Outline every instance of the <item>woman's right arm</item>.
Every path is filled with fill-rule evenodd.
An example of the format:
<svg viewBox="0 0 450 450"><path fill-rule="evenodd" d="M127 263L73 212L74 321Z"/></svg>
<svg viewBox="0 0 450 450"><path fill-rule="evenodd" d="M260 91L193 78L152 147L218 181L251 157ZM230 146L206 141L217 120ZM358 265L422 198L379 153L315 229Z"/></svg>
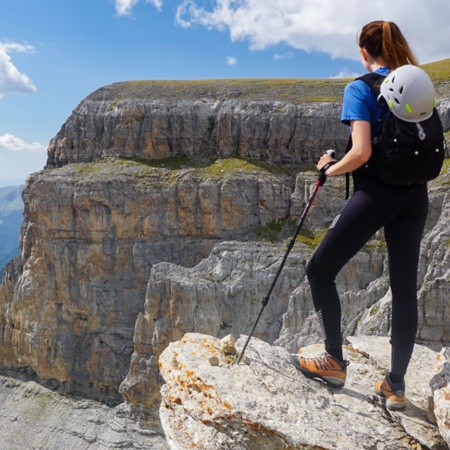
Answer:
<svg viewBox="0 0 450 450"><path fill-rule="evenodd" d="M362 120L355 120L350 122L352 139L352 147L341 160L329 167L326 172L327 176L339 175L356 170L368 161L372 153L371 136L371 125L369 122ZM333 159L329 155L324 155L320 160L317 166L318 170Z"/></svg>

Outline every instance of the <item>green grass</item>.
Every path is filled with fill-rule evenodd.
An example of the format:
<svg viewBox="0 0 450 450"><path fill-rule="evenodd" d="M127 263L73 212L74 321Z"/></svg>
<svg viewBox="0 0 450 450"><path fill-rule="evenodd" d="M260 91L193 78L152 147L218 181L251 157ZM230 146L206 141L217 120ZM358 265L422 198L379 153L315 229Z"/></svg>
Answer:
<svg viewBox="0 0 450 450"><path fill-rule="evenodd" d="M435 62L422 65L422 67L429 75L435 82L449 82L450 66L450 58L448 58L443 60Z"/></svg>
<svg viewBox="0 0 450 450"><path fill-rule="evenodd" d="M279 173L291 174L295 173L296 169L283 167L262 161L257 161L247 160L240 158L220 158L216 160L192 159L184 157L176 157L167 159L153 160L130 160L133 164L146 166L150 168L160 168L175 171L185 170L190 172L203 178L221 178L226 174L231 174L239 172L243 172L256 174Z"/></svg>
<svg viewBox="0 0 450 450"><path fill-rule="evenodd" d="M337 102L341 101L344 87L350 80L342 79L220 79L216 80L145 80L114 83L101 89L105 99L109 101L112 108L123 99L144 99L149 100L163 98L177 102L181 99L213 102L235 98L244 101L261 101L300 104L310 102Z"/></svg>
<svg viewBox="0 0 450 450"><path fill-rule="evenodd" d="M101 160L88 163L78 163L69 165L79 174L112 173L125 173L128 171L133 172L134 177L144 177L165 174L167 180L175 180L175 177L180 174L190 174L200 179L219 179L228 174L241 173L264 174L288 174L293 175L298 172L298 168L292 167L282 167L262 161L255 161L245 160L241 158L226 158L214 160L205 160L183 157L174 157L165 159L153 160L142 160L118 158L108 158Z"/></svg>
<svg viewBox="0 0 450 450"><path fill-rule="evenodd" d="M253 231L256 237L261 241L278 242L282 236L283 232L285 232L287 228L293 228L293 221L288 219L281 219L277 220L273 220L265 226L260 226L256 227Z"/></svg>
<svg viewBox="0 0 450 450"><path fill-rule="evenodd" d="M291 218L283 218L285 219L274 220L264 226L256 227L253 231L256 237L260 240L274 243L282 240L288 243L294 234L297 226L297 222ZM321 230L315 233L305 227L303 227L297 236L295 242L303 244L307 246L311 249L315 249L322 240L328 229Z"/></svg>
<svg viewBox="0 0 450 450"><path fill-rule="evenodd" d="M288 78L270 79L227 79L205 80L146 80L119 82L100 89L103 99L110 102L111 109L124 99L157 100L163 98L178 104L182 100L195 100L199 102L214 102L235 99L246 101L280 102L280 109L287 103L296 104L315 102L341 102L344 88L351 79L339 79L335 78L325 79L296 79ZM450 58L439 61L422 65L433 80L439 98L450 97ZM97 97L98 91L90 95ZM365 71L361 65L361 75Z"/></svg>
<svg viewBox="0 0 450 450"><path fill-rule="evenodd" d="M436 91L438 98L450 98L450 58L448 58L443 60L423 65L422 67L429 75L433 81Z"/></svg>
<svg viewBox="0 0 450 450"><path fill-rule="evenodd" d="M305 244L311 248L315 249L322 240L327 232L328 230L329 229L322 230L314 234L310 231L307 229L302 229L296 239L296 242L299 242Z"/></svg>

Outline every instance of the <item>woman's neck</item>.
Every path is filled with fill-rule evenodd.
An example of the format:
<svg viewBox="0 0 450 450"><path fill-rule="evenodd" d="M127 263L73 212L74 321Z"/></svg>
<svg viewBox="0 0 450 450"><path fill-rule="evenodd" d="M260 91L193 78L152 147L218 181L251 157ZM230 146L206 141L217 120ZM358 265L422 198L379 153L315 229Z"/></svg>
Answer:
<svg viewBox="0 0 450 450"><path fill-rule="evenodd" d="M386 67L386 63L385 65L384 62L376 62L374 61L373 63L368 65L368 69L370 72L374 72L378 69L385 67Z"/></svg>

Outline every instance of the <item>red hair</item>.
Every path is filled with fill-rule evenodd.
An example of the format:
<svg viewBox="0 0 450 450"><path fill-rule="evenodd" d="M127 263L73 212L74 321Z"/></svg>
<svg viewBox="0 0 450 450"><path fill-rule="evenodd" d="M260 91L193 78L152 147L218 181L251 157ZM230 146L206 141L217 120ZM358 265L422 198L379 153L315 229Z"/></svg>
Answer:
<svg viewBox="0 0 450 450"><path fill-rule="evenodd" d="M389 68L393 70L405 64L411 64L419 66L419 63L405 38L396 24L393 22L379 20L368 23L364 26L361 31L358 44L368 52L375 59L381 57Z"/></svg>

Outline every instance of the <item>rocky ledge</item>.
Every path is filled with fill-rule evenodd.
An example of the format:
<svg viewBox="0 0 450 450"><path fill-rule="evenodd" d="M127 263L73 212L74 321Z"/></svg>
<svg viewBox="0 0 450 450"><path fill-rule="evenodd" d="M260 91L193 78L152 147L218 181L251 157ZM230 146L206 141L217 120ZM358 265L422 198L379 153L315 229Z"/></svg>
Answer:
<svg viewBox="0 0 450 450"><path fill-rule="evenodd" d="M38 449L99 450L126 448L164 450L255 450L308 449L445 450L450 442L449 418L450 404L450 355L447 349L438 354L426 346L416 345L407 379L407 404L404 412L390 412L373 392L373 383L388 370L390 345L387 338L371 336L350 337L345 356L350 360L345 388L333 389L321 382L304 378L288 361L289 353L283 348L270 345L256 338L252 338L241 362L237 365L233 347L224 348L223 340L200 334L188 333L181 340L171 343L159 358L160 371L166 383L162 388L160 411L163 430L156 426L136 419L124 404L113 407L84 398L58 394L49 383L47 387L29 380L0 376L0 400L3 408L0 414L0 447L7 449L34 448ZM301 351L306 356L316 355L323 350L319 345L309 345ZM241 336L235 346L240 352L247 336Z"/></svg>
<svg viewBox="0 0 450 450"><path fill-rule="evenodd" d="M289 353L283 348L271 346L265 342L252 338L241 363L236 365L235 357L223 354L219 340L209 336L191 333L186 335L179 341L170 344L159 359L160 369L166 383L162 388L161 419L170 449L214 449L247 450L314 449L376 449L380 450L421 449L447 449L450 441L445 442L429 413L430 377L439 370L436 364L436 353L424 346L416 346L407 378L407 406L404 412L390 412L373 392L374 382L383 376L389 366L390 344L386 337L350 337L346 356L350 361L345 388L333 389L321 382L302 377L289 362ZM440 394L440 408L447 408L449 391L447 386ZM321 350L320 346L312 345L302 350L305 355L317 355ZM450 372L440 364L439 378L449 380ZM241 349L247 337L242 335L237 344L237 350ZM439 426L445 427L443 418L439 418Z"/></svg>

